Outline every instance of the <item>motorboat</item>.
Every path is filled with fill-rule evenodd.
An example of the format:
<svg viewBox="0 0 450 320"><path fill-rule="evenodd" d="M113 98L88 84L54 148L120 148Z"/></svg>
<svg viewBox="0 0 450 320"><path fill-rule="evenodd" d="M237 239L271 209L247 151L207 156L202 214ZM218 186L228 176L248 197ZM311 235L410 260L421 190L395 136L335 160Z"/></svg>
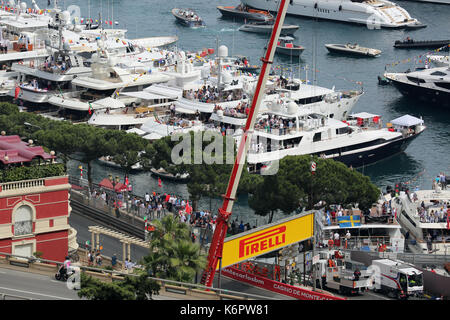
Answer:
<svg viewBox="0 0 450 320"><path fill-rule="evenodd" d="M447 51L450 44L450 40L430 40L418 41L408 37L408 38L402 41L403 40L396 40L394 44L395 49L396 48L425 48L432 49L443 48L447 47Z"/></svg>
<svg viewBox="0 0 450 320"><path fill-rule="evenodd" d="M304 155L314 155L326 159L331 159L342 162L348 166L355 168L368 165L404 151L410 143L426 129L423 120L409 115L392 120L382 128L381 116L364 112L350 115L349 120L340 121L315 112L300 110L294 106L289 105L283 109L277 108L267 112L256 124L247 161L250 166L250 170L259 173L262 169L270 171L272 166L276 166L278 161L287 156Z"/></svg>
<svg viewBox="0 0 450 320"><path fill-rule="evenodd" d="M244 20L267 21L274 19L273 15L266 11L252 9L246 6L240 4L236 7L230 6L217 6L217 8L221 13L224 18L233 18L233 19L237 18L240 20Z"/></svg>
<svg viewBox="0 0 450 320"><path fill-rule="evenodd" d="M190 179L189 178L189 174L188 173L180 174L178 173L174 175L174 174L168 172L162 168L158 169L152 168L150 170L153 175L162 179L162 180L166 180L176 182L185 182Z"/></svg>
<svg viewBox="0 0 450 320"><path fill-rule="evenodd" d="M410 190L407 192L404 190L400 191L398 195L394 195L391 204L392 209L396 211L396 219L403 229L405 233L409 233L408 247L414 254L426 254L447 255L450 251L450 231L448 228L447 212L450 202L450 190L443 190L437 185L433 190Z"/></svg>
<svg viewBox="0 0 450 320"><path fill-rule="evenodd" d="M205 23L199 15L192 9L179 8L175 8L171 10L172 14L174 15L178 22L188 27L202 27L206 25Z"/></svg>
<svg viewBox="0 0 450 320"><path fill-rule="evenodd" d="M264 34L271 34L271 33L273 29L273 23L269 22L250 22L241 26L238 30L240 31L257 33ZM283 25L281 28L280 34L283 35L292 35L299 29L299 25Z"/></svg>
<svg viewBox="0 0 450 320"><path fill-rule="evenodd" d="M405 96L414 99L418 99L427 103L432 103L437 106L450 107L450 68L448 67L427 68L422 70L405 73L390 73L386 72L384 76L391 81L394 86Z"/></svg>
<svg viewBox="0 0 450 320"><path fill-rule="evenodd" d="M340 53L354 55L358 56L373 57L378 57L382 52L381 50L375 49L370 48L362 47L357 44L353 44L347 43L349 44L325 44L325 46L331 54L332 53Z"/></svg>
<svg viewBox="0 0 450 320"><path fill-rule="evenodd" d="M293 43L294 38L287 36L285 37L279 37L279 40L277 44L276 53L285 55L298 57L301 55L305 48L303 46L297 45Z"/></svg>
<svg viewBox="0 0 450 320"><path fill-rule="evenodd" d="M291 2L287 10L287 14L301 16L310 17L316 19L324 19L364 25L372 29L383 28L402 28L417 23L417 19L411 17L409 13L403 8L393 2L385 0L320 0L316 1L304 0L296 0ZM277 12L279 1L275 0L241 0L242 4L254 8L262 10L267 10L271 12Z"/></svg>

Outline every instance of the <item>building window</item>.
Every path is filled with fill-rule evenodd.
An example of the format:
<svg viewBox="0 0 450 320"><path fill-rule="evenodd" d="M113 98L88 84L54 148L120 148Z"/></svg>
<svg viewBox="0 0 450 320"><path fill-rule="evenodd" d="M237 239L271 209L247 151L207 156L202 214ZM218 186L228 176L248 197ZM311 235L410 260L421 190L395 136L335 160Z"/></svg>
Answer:
<svg viewBox="0 0 450 320"><path fill-rule="evenodd" d="M21 206L15 211L14 216L14 235L17 236L25 235L30 234L32 233L32 229L33 215L31 207L27 205L22 205L24 206Z"/></svg>

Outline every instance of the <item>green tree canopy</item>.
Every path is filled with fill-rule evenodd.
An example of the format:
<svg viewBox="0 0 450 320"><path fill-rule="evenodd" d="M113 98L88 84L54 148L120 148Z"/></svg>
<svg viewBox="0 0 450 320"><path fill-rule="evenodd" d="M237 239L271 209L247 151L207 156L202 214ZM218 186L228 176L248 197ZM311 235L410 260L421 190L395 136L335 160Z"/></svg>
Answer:
<svg viewBox="0 0 450 320"><path fill-rule="evenodd" d="M84 297L91 300L149 300L155 294L159 294L160 286L153 280L149 279L147 275L143 274L135 276L126 276L123 281L105 282L99 280L87 275L83 272L81 275L81 288L77 293L80 298Z"/></svg>
<svg viewBox="0 0 450 320"><path fill-rule="evenodd" d="M287 214L304 208L309 210L322 200L326 205L339 204L346 206L358 204L359 208L363 210L369 208L379 198L379 189L370 182L369 178L354 170L350 169L342 163L329 159L307 156L289 156L280 160L278 174L271 176L264 176L262 182L256 186L249 200L250 207L255 210L256 214L264 216L270 213L270 221L275 211L280 210ZM310 170L311 161L316 162L317 168L314 176Z"/></svg>

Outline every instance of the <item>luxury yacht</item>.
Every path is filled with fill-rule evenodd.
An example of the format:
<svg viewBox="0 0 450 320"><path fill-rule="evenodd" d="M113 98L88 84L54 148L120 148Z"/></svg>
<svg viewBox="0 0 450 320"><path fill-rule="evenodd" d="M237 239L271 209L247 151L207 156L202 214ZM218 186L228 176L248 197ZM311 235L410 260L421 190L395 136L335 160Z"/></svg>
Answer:
<svg viewBox="0 0 450 320"><path fill-rule="evenodd" d="M262 167L270 167L272 161L277 161L289 155L315 155L325 158L333 159L342 162L348 166L359 167L367 165L404 151L411 141L426 129L422 120L408 115L390 121L389 126L383 129L380 116L367 113L352 114L347 121L340 121L316 112L301 111L294 102L285 108L275 108L268 112L257 121L252 138L252 146L248 155L248 162L252 170L259 172Z"/></svg>
<svg viewBox="0 0 450 320"><path fill-rule="evenodd" d="M429 68L417 71L405 73L385 73L385 77L390 80L395 87L405 96L420 100L424 102L436 104L434 105L439 106L450 107L450 70L449 65L445 67Z"/></svg>
<svg viewBox="0 0 450 320"><path fill-rule="evenodd" d="M407 11L393 2L385 0L320 0L316 1L306 0L291 0L287 12L287 14L323 19L339 21L366 25L372 28L384 27L387 28L400 28L412 25L417 25L418 21L410 16ZM253 8L275 12L278 10L279 1L275 0L240 0L243 4Z"/></svg>

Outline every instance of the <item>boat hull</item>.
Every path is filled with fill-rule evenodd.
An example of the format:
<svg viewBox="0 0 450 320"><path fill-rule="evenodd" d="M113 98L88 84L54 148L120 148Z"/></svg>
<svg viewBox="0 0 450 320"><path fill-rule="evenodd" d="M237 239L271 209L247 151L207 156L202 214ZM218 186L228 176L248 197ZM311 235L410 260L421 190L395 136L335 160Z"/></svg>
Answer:
<svg viewBox="0 0 450 320"><path fill-rule="evenodd" d="M435 49L447 46L450 44L450 40L445 40L441 41L426 41L406 42L402 42L396 41L394 45L395 48L424 48Z"/></svg>
<svg viewBox="0 0 450 320"><path fill-rule="evenodd" d="M342 162L348 166L353 166L351 167L357 168L372 164L379 161L383 160L400 153L404 151L408 146L420 133L415 135L404 138L393 140L374 149L365 151L359 151L355 153L338 156L333 158L334 160ZM320 154L316 155L320 157Z"/></svg>
<svg viewBox="0 0 450 320"><path fill-rule="evenodd" d="M422 101L428 103L432 103L436 105L446 107L450 107L450 92L440 91L435 90L421 86L413 85L403 82L398 81L394 79L391 79L392 84L406 97L413 99Z"/></svg>
<svg viewBox="0 0 450 320"><path fill-rule="evenodd" d="M276 51L277 54L287 55L290 56L294 56L298 57L303 53L304 49L305 48L288 48L277 46Z"/></svg>
<svg viewBox="0 0 450 320"><path fill-rule="evenodd" d="M226 8L222 6L218 6L217 8L220 12L224 18L244 20L265 21L272 20L267 16L259 13L255 13L243 11L241 11L229 8Z"/></svg>

